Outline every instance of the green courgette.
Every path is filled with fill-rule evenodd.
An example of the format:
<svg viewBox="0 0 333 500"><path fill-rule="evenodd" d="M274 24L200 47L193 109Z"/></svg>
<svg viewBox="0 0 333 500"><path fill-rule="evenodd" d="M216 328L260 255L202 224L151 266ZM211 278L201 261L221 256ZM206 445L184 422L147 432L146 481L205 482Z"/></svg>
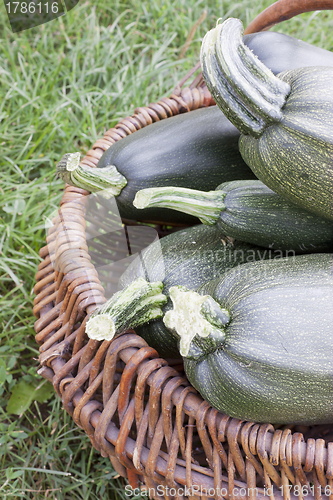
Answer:
<svg viewBox="0 0 333 500"><path fill-rule="evenodd" d="M199 222L193 216L182 216L179 212L170 210L150 209L139 211L133 205L133 200L137 191L144 188L174 184L183 187L213 189L217 184L230 180L256 178L251 170L242 159L238 149L239 132L222 114L217 107L213 106L172 117L150 125L120 140L107 149L99 161L96 169L79 166L79 160L75 169L71 164L71 172L66 171L67 157L58 164L57 173L67 182L92 191L96 189L105 189L107 193L117 195L117 203L121 217L126 219L194 223ZM106 179L109 174L111 182L106 186ZM100 175L105 175L101 181ZM71 158L72 164L76 163Z"/></svg>
<svg viewBox="0 0 333 500"><path fill-rule="evenodd" d="M179 287L171 288L169 294L175 307L164 315L164 322L180 339L180 351L183 357L188 380L212 406L230 416L241 419L282 424L289 423L310 424L333 423L333 254L309 254L261 262L247 263L229 271L219 280L214 280L203 285L195 292Z"/></svg>
<svg viewBox="0 0 333 500"><path fill-rule="evenodd" d="M131 327L164 357L175 358L180 357L177 345L177 339L164 325L161 318L171 307L170 301L162 305L161 290L166 297L170 288L175 285L183 285L190 289L195 289L207 280L218 278L228 270L245 262L257 260L280 258L283 254L279 251L265 249L223 237L218 229L200 225L173 233L150 245L132 262L120 279L119 286L121 290L103 306L93 314L93 319L87 324L88 328L87 332L90 337L100 340L105 338L109 339L126 328ZM153 286L154 290L149 288L149 284Z"/></svg>
<svg viewBox="0 0 333 500"><path fill-rule="evenodd" d="M333 67L333 52L323 49L288 35L277 32L269 31L250 34L243 37L243 42L258 58L262 62L272 71L275 75L284 71L292 69L313 66L329 66Z"/></svg>
<svg viewBox="0 0 333 500"><path fill-rule="evenodd" d="M243 158L259 179L275 192L304 208L325 218L333 220L333 86L333 67L312 67L289 70L276 76L262 63L253 54L242 42L242 25L238 19L229 19L206 34L202 44L201 57L203 73L207 86L224 114L241 132L239 147Z"/></svg>
<svg viewBox="0 0 333 500"><path fill-rule="evenodd" d="M133 203L137 208L154 207L172 208L189 214L198 217L204 224L217 226L223 234L244 241L265 247L283 250L293 250L298 253L333 251L333 223L314 214L286 200L274 192L258 180L223 182L215 191L205 192L183 188L171 187L145 189L138 192Z"/></svg>

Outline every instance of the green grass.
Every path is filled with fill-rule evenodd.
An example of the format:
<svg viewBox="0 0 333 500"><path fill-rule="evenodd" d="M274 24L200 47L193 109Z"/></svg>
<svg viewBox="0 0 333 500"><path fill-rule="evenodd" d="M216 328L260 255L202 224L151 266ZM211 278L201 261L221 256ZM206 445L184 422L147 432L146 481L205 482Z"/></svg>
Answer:
<svg viewBox="0 0 333 500"><path fill-rule="evenodd" d="M58 398L53 396L45 403L33 402L29 409L19 416L7 412L7 405L13 390L22 381L35 386L43 381L36 375L38 348L34 340L34 319L32 312L34 276L40 259L38 253L45 240L45 218L57 208L63 188L62 182L55 180L54 171L56 163L65 152L79 151L83 154L106 129L116 124L119 119L132 113L135 107L147 104L169 94L175 85L198 60L201 39L220 17L240 17L246 26L270 1L162 0L98 2L81 2L67 15L45 25L17 34L10 33L3 3L0 7L0 173L1 177L0 196L0 423L0 498L5 499L38 499L50 498L58 500L124 498L124 483L112 469L110 462L93 450L88 438L64 411ZM333 18L332 11L303 15L275 28L325 48L333 50ZM208 16L198 28L184 57L179 59L189 32L205 9Z"/></svg>

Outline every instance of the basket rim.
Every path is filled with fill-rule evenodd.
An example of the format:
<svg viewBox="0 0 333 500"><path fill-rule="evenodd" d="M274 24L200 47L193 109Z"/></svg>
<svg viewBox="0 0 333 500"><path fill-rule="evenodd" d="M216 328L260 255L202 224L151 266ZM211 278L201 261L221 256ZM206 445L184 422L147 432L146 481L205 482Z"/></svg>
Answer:
<svg viewBox="0 0 333 500"><path fill-rule="evenodd" d="M34 309L36 340L41 346L39 374L53 383L56 391L63 400L66 411L71 414L79 427L85 430L94 446L104 456L109 456L115 469L135 486L140 481L148 484L196 484L208 489L218 486L232 492L232 485L256 487L256 475L262 478L262 484L280 487L290 481L294 484L308 484L307 474L312 474L314 484L333 488L333 442L326 443L321 437L305 441L302 433L288 429L275 429L274 425L240 421L223 415L206 403L177 371L169 365L133 331L128 331L110 342L98 343L84 340L84 325L93 310L106 299L100 289L97 271L90 267L84 237L77 248L72 249L59 237L65 226L70 234L74 222L84 223L85 197L89 192L66 185L58 213L47 236L47 245L40 250L41 261L36 277ZM149 124L172 116L215 104L199 74L189 87L181 87L198 69L197 64L182 80L171 95L147 106L135 108L133 115L123 119L94 144L81 161L82 165L95 166L103 153L111 144ZM125 389L134 377L142 378L142 384L150 386L150 393L158 392L157 375L163 378L164 390L168 387L168 403L177 410L178 419L174 427L170 416L164 423L161 415L155 417L156 432L148 443L135 443L130 435L131 424L143 425L144 411L139 411L136 402ZM101 377L101 365L111 351L114 358L126 364L120 380L117 399L108 386L110 398L102 402L93 399L95 386ZM184 445L182 423L186 414L189 426L195 425L208 461L208 467L192 464L191 459L191 445ZM86 263L88 270L85 276L81 276L77 266L71 264L76 260ZM172 447L172 440L176 435L183 458L179 460ZM158 444L162 439L169 440L169 455L162 451ZM116 409L119 414L119 430L111 421ZM260 498L267 496L263 485L254 495ZM91 383L86 391L82 391L82 385L88 378ZM320 2L333 10L333 0ZM269 7L285 4L287 0L281 0ZM228 472L227 476L222 476L222 463ZM308 6L317 0L303 1ZM227 455L222 443L229 445ZM94 289L93 299L88 293ZM135 222L123 221L129 225ZM137 411L141 419L137 420Z"/></svg>
<svg viewBox="0 0 333 500"><path fill-rule="evenodd" d="M127 419L133 418L133 400L129 403L128 394L118 399L118 412L121 407L124 420L117 431L110 423L104 430L103 439L96 440L95 434L103 420L103 405L90 397L79 386L100 353L122 341L122 347L117 346L119 357L126 365L133 363L138 377L147 369L147 365L158 358L158 354L133 332L127 332L110 342L104 342L104 347L97 342L90 341L84 345L84 328L86 321L97 305L105 300L102 294L90 302L85 289L79 295L75 289L82 285L82 280L74 268L66 269L66 259L88 262L83 246L69 251L65 243L56 245L57 232L56 225L49 232L46 245L39 253L44 259L40 266L36 277L34 314L40 318L35 322L36 340L41 343L40 366L38 373L52 382L57 392L63 399L65 408L73 417L79 427L84 428L91 439L93 446L103 453L108 453L115 468L122 471L122 475L133 478L143 477L147 481L147 470L153 477L157 473L162 477L167 475L167 461L158 453L150 468L149 450L141 445L140 452L141 460L139 470L133 466L133 442L125 431ZM252 458L254 470L261 468L263 475L267 467L273 484L280 484L277 474L268 457L289 470L289 477L294 477L290 468L298 462L300 471L311 470L316 467L314 455L309 457L312 447L320 449L322 471L333 468L332 459L323 439L311 440L307 444L299 432L294 433L289 429L282 431L269 424L259 424L232 419L220 413L203 400L173 368L169 367L167 382L177 381L171 396L172 404L176 406L181 401L180 411L202 427L200 436L211 467L206 469L177 459L174 464L173 479L178 484L184 483L184 475L190 474L192 481L207 488L214 488L217 479L208 472L213 468L212 444L221 452L221 445L217 434L221 434L232 448L231 456L238 474L244 478L244 466L240 458L240 445ZM61 213L58 222L67 223L69 233L74 209L78 219L83 217L85 199L88 192L67 185L60 205ZM74 326L80 319L80 312L73 301L71 310L62 305L69 288L81 298L87 315L81 318L82 324L75 330ZM183 89L176 100L184 110L183 101L195 102L191 95L198 95L195 89ZM98 281L97 271L91 270L83 282L92 290ZM147 376L146 384L154 389L156 370ZM56 250L59 254L56 259L59 270L53 271L51 254ZM220 476L220 487L230 488L230 478ZM90 154L87 161L97 163L100 155ZM59 342L59 332L66 327L67 331L64 340ZM68 358L70 344L74 344L73 355ZM74 377L71 370L78 365L78 374ZM266 496L262 487L257 497ZM166 364L162 363L158 371L165 369ZM127 117L123 122L125 126L130 121ZM225 467L231 458L227 457ZM102 145L97 141L99 150ZM115 127L117 133L120 127ZM114 448L110 450L111 442ZM243 488L245 483L239 483Z"/></svg>

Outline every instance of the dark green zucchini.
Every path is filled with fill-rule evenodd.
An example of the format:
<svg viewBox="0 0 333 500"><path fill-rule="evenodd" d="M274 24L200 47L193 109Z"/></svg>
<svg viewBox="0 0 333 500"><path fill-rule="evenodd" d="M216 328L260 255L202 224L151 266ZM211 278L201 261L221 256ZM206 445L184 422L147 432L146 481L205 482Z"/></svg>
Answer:
<svg viewBox="0 0 333 500"><path fill-rule="evenodd" d="M283 250L293 250L298 253L333 251L333 223L314 214L286 200L274 192L258 180L223 182L215 191L205 192L183 188L171 187L145 189L138 192L133 204L138 208L144 208L148 206L171 208L184 212L197 217L205 224L217 226L223 234L244 241L265 247Z"/></svg>
<svg viewBox="0 0 333 500"><path fill-rule="evenodd" d="M218 105L227 117L241 132L239 146L241 154L258 178L274 191L290 201L329 220L333 220L333 85L333 68L317 66L286 71L276 76L262 63L253 54L242 42L242 25L238 19L229 19L205 36L202 46L201 57L204 78Z"/></svg>
<svg viewBox="0 0 333 500"><path fill-rule="evenodd" d="M171 117L150 125L122 139L111 146L103 155L98 163L98 170L87 167L79 167L69 175L64 169L65 162L60 164L61 168L58 173L66 182L73 183L91 191L99 181L98 175L110 172L112 189L111 194L117 195L117 203L121 217L128 219L193 223L198 223L197 219L172 210L148 209L140 212L133 205L133 200L137 191L144 188L174 184L183 187L212 189L219 183L230 180L255 178L254 174L241 158L238 148L239 132L222 114L218 108L214 106ZM104 178L102 188L105 189Z"/></svg>
<svg viewBox="0 0 333 500"><path fill-rule="evenodd" d="M188 292L180 287L172 287L169 293L175 308L165 314L165 325L180 336L180 351L183 356L187 377L191 383L212 406L232 417L241 419L282 424L319 424L333 423L333 254L309 254L262 262L247 263L229 271L219 280L214 280L203 285L195 292Z"/></svg>
<svg viewBox="0 0 333 500"><path fill-rule="evenodd" d="M99 169L113 164L126 178L128 182L117 198L118 208L122 217L130 219L172 221L177 222L198 222L194 217L181 215L175 211L154 209L148 209L141 212L135 209L133 202L136 192L143 188L168 185L171 181L178 186L198 188L202 186L212 186L217 179L224 179L219 182L244 178L248 179L256 177L240 157L238 146L239 132L214 106L193 111L160 121L136 132L116 143L105 152L98 164Z"/></svg>
<svg viewBox="0 0 333 500"><path fill-rule="evenodd" d="M333 67L333 53L329 51L282 33L267 31L246 35L242 38L244 43L275 75L284 71L292 69L313 66L329 66Z"/></svg>
<svg viewBox="0 0 333 500"><path fill-rule="evenodd" d="M95 313L94 317L99 315L99 319L95 320L103 324L96 329L91 329L88 335L98 339L104 338L105 332L109 332L113 335L130 326L164 357L180 357L176 337L167 330L162 321L158 320L171 306L170 301L164 305L160 295L163 287L163 294L167 297L170 286L183 285L191 289L195 289L207 280L220 277L229 269L245 262L273 258L278 258L282 257L282 252L265 249L223 237L217 229L199 225L169 235L150 245L132 262L120 279L119 285L122 289L116 299L112 298L106 305ZM118 318L118 325L114 327L105 314ZM154 290L149 289L149 282L154 286ZM111 330L107 328L106 323L111 323Z"/></svg>

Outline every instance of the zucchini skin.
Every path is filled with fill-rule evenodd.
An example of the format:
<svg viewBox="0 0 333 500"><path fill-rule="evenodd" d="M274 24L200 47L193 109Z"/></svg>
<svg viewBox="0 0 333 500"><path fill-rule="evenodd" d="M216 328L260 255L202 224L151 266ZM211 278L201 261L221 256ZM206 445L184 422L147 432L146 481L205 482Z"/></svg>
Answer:
<svg viewBox="0 0 333 500"><path fill-rule="evenodd" d="M293 250L297 253L318 252L333 252L333 223L303 209L279 196L259 180L252 181L236 181L221 185L216 190L221 190L226 194L224 200L225 210L220 212L220 216L216 224L222 233L242 241L280 250Z"/></svg>
<svg viewBox="0 0 333 500"><path fill-rule="evenodd" d="M138 192L133 203L137 208L152 207L171 208L198 217L202 223L211 226L216 224L223 234L238 240L269 248L284 250L292 250L297 253L318 252L328 252L333 251L333 222L314 214L285 199L273 191L259 180L243 180L226 182L217 187L215 191L208 192L171 186L169 187L145 189Z"/></svg>
<svg viewBox="0 0 333 500"><path fill-rule="evenodd" d="M171 234L150 245L133 261L119 280L120 289L124 288L139 277L151 282L161 281L163 285L163 292L167 297L170 286L181 285L194 290L208 280L217 279L230 269L247 261L282 257L282 252L275 252L245 243L232 241L225 238L217 228L199 225ZM177 338L164 325L162 320L157 320L136 328L137 334L144 338L148 344L156 349L161 357L180 358ZM162 309L164 313L172 307L170 299Z"/></svg>
<svg viewBox="0 0 333 500"><path fill-rule="evenodd" d="M141 220L195 223L199 222L195 217L183 215L173 210L150 209L138 210L132 205L136 192L144 188L159 186L175 185L183 187L214 189L219 183L238 179L252 179L256 177L240 155L238 146L239 132L224 116L217 107L213 106L178 115L152 124L120 140L107 149L99 161L97 167L103 168L113 164L128 182L116 199L121 217L128 219Z"/></svg>
<svg viewBox="0 0 333 500"><path fill-rule="evenodd" d="M242 23L237 19L229 18L205 35L201 49L201 62L206 83L221 110L240 131L239 148L242 156L258 178L271 189L286 199L324 218L333 220L333 164L333 89L331 83L333 76L333 66L318 66L298 68L282 72L275 76L265 64L259 60L242 41Z"/></svg>
<svg viewBox="0 0 333 500"><path fill-rule="evenodd" d="M275 75L287 70L311 66L333 66L333 52L323 49L285 34L277 32L264 31L256 33L243 36L243 41L252 51Z"/></svg>
<svg viewBox="0 0 333 500"><path fill-rule="evenodd" d="M248 135L241 135L239 143L240 151L244 159L259 179L274 191L294 203L320 216L333 221L333 113L333 89L332 85L333 71L332 67L312 67L287 71L278 75L281 80L288 83L291 87L291 91L283 108L283 117L280 123L269 126L258 139Z"/></svg>
<svg viewBox="0 0 333 500"><path fill-rule="evenodd" d="M185 358L185 371L190 382L211 405L230 416L242 419L281 424L321 424L333 422L333 339L332 335L333 315L333 254L310 254L273 261L248 263L228 272L221 280L207 283L197 291L201 294L209 294L223 307L229 311L231 320L225 329L225 341L217 348L205 351L204 342L201 338L201 353L192 358Z"/></svg>

